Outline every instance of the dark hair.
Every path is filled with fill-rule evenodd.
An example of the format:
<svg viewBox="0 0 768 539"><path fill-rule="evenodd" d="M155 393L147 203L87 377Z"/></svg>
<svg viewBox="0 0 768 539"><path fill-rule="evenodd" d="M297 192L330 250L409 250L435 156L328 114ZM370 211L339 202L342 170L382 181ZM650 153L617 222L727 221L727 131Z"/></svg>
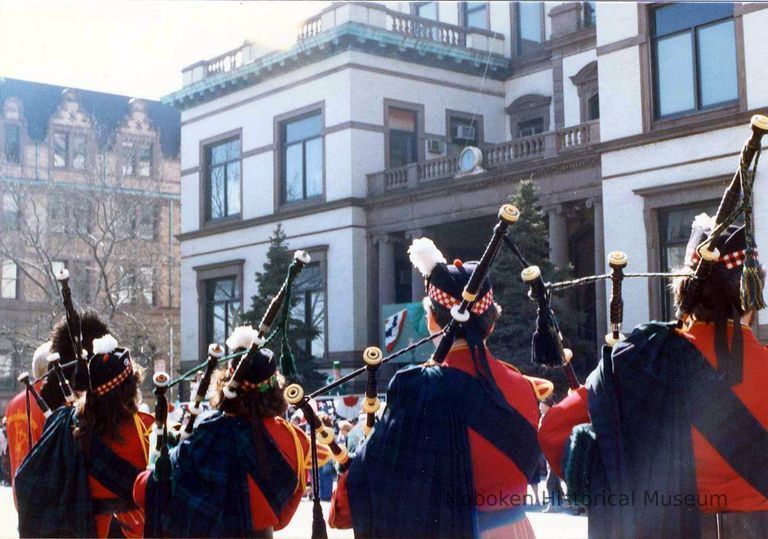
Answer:
<svg viewBox="0 0 768 539"><path fill-rule="evenodd" d="M50 353L60 353L62 364L73 361L77 358L70 337L65 315L55 325L50 335L51 344ZM80 314L82 338L82 346L91 354L93 341L109 333L109 328L95 311L87 310ZM41 395L52 410L64 405L65 399L57 377L49 374L41 388ZM72 383L74 376L75 366L64 369L65 377Z"/></svg>
<svg viewBox="0 0 768 539"><path fill-rule="evenodd" d="M744 314L741 303L740 288L741 272L729 270L721 264L714 264L711 273L703 285L700 297L693 307L691 314L699 321L710 323L714 322L718 313L727 313L727 318L732 319L735 312L739 318ZM680 316L680 308L686 293L686 288L692 277L676 277L670 285L673 292L676 314Z"/></svg>
<svg viewBox="0 0 768 539"><path fill-rule="evenodd" d="M75 403L78 425L74 433L82 448L87 453L90 447L90 436L97 435L104 440L110 440L122 442L119 432L125 421L131 420L138 410L138 403L139 397L138 388L143 378L143 370L140 366L133 364L133 374L117 387L105 394L99 396L89 392Z"/></svg>
<svg viewBox="0 0 768 539"><path fill-rule="evenodd" d="M233 399L224 398L223 391L224 386L229 379L229 375L226 369L221 369L216 376L217 393L212 402L212 406L225 413L240 416L253 421L279 416L284 416L288 406L283 395L283 382L282 377L278 375L276 379L277 383L271 384L269 389L264 392L253 390L244 393L240 393Z"/></svg>

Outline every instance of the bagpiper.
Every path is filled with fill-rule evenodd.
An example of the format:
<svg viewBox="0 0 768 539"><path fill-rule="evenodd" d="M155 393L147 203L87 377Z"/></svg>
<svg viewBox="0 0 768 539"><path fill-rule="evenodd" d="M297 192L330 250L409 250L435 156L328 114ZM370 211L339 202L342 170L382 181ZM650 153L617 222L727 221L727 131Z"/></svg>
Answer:
<svg viewBox="0 0 768 539"><path fill-rule="evenodd" d="M527 486L538 465L540 453L535 431L539 419L538 402L552 393L552 384L544 380L528 378L509 365L495 358L485 344L501 311L494 301L491 280L485 275L444 360L440 364L433 362L399 371L389 384L385 413L340 480L332 503L330 525L339 528L353 527L357 537L487 537L526 538L535 536L524 510ZM430 333L437 334L450 323L452 314L467 295L465 289L478 263L455 261L450 265L430 239L416 239L408 251L412 262L425 278L426 292L424 303Z"/></svg>

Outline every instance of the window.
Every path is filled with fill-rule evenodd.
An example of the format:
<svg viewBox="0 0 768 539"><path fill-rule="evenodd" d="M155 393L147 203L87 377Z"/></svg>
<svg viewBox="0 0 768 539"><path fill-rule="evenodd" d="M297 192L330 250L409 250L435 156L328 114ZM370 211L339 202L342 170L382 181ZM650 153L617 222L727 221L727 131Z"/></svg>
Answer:
<svg viewBox="0 0 768 539"><path fill-rule="evenodd" d="M652 35L654 94L654 111L656 118L675 116L716 107L738 101L736 50L733 15L733 4L717 3L674 3L657 8L652 11Z"/></svg>
<svg viewBox="0 0 768 539"><path fill-rule="evenodd" d="M0 206L0 214L2 226L2 230L17 230L19 227L19 219L20 215L17 200L11 193L3 193L1 201L3 206Z"/></svg>
<svg viewBox="0 0 768 539"><path fill-rule="evenodd" d="M18 125L10 124L5 124L4 135L5 160L10 163L20 164L21 151L20 146L20 129Z"/></svg>
<svg viewBox="0 0 768 539"><path fill-rule="evenodd" d="M137 207L137 216L134 225L134 234L141 239L150 240L155 240L156 207L151 204Z"/></svg>
<svg viewBox="0 0 768 539"><path fill-rule="evenodd" d="M583 12L582 27L586 28L595 26L596 22L596 2L592 1L588 1L583 3Z"/></svg>
<svg viewBox="0 0 768 539"><path fill-rule="evenodd" d="M60 131L54 131L53 136L53 164L54 168L66 168L68 165L68 148L69 140L68 133Z"/></svg>
<svg viewBox="0 0 768 539"><path fill-rule="evenodd" d="M659 211L660 259L662 272L667 272L683 266L687 244L691 233L691 225L696 215L705 212L713 216L717 209L717 202L706 203L661 210ZM662 312L667 319L674 319L674 305L672 292L663 287L661 300Z"/></svg>
<svg viewBox="0 0 768 539"><path fill-rule="evenodd" d="M591 97L587 100L587 120L592 120L599 119L599 94L596 93Z"/></svg>
<svg viewBox="0 0 768 539"><path fill-rule="evenodd" d="M137 292L139 292L143 301L147 305L154 305L154 270L150 267L141 267L138 274L139 280Z"/></svg>
<svg viewBox="0 0 768 539"><path fill-rule="evenodd" d="M322 113L318 111L306 116L292 120L286 121L281 124L281 188L281 202L285 203L299 201L321 196L323 191L323 149L322 126Z"/></svg>
<svg viewBox="0 0 768 539"><path fill-rule="evenodd" d="M413 11L415 15L419 17L437 21L438 19L438 11L437 2L423 2L415 3L413 7Z"/></svg>
<svg viewBox="0 0 768 539"><path fill-rule="evenodd" d="M462 16L463 26L469 28L475 28L488 30L489 26L488 9L488 2L464 2L461 4L462 10Z"/></svg>
<svg viewBox="0 0 768 539"><path fill-rule="evenodd" d="M544 132L544 122L543 118L536 118L529 120L523 121L518 123L517 128L517 137L525 137Z"/></svg>
<svg viewBox="0 0 768 539"><path fill-rule="evenodd" d="M49 231L56 233L64 233L67 228L67 212L63 200L52 199L47 208L47 222Z"/></svg>
<svg viewBox="0 0 768 539"><path fill-rule="evenodd" d="M5 299L17 299L17 264L9 260L0 261L0 298Z"/></svg>
<svg viewBox="0 0 768 539"><path fill-rule="evenodd" d="M80 261L76 261L66 265L70 271L70 286L74 295L76 296L78 302L82 305L90 302L93 289L90 285L90 276L89 269L86 262Z"/></svg>
<svg viewBox="0 0 768 539"><path fill-rule="evenodd" d="M143 177L147 177L151 176L152 164L153 144L144 144L140 146L138 154L138 163L137 161L138 176Z"/></svg>
<svg viewBox="0 0 768 539"><path fill-rule="evenodd" d="M134 175L135 148L133 142L121 142L121 157L122 175L126 177Z"/></svg>
<svg viewBox="0 0 768 539"><path fill-rule="evenodd" d="M223 343L237 325L240 313L240 299L236 276L228 276L204 281L204 318L206 343Z"/></svg>
<svg viewBox="0 0 768 539"><path fill-rule="evenodd" d="M471 115L452 115L449 111L448 116L448 138L450 145L450 154L458 154L461 150L467 146L480 146L481 140L482 120Z"/></svg>
<svg viewBox="0 0 768 539"><path fill-rule="evenodd" d="M303 341L299 340L299 345L304 352L309 354L314 358L321 358L325 356L325 286L323 272L319 262L314 262L305 267L296 279L293 285L293 297L296 302L291 311L291 316L305 326L309 331L302 332L306 335Z"/></svg>
<svg viewBox="0 0 768 539"><path fill-rule="evenodd" d="M87 142L86 135L73 135L73 144L72 167L79 170L84 169L86 164Z"/></svg>
<svg viewBox="0 0 768 539"><path fill-rule="evenodd" d="M207 198L206 219L212 221L235 217L240 215L240 178L241 174L240 151L240 138L235 138L209 145L205 150L205 179L207 191Z"/></svg>
<svg viewBox="0 0 768 539"><path fill-rule="evenodd" d="M391 107L388 110L389 144L389 167L397 167L406 165L418 161L417 134L417 113L413 111Z"/></svg>
<svg viewBox="0 0 768 539"><path fill-rule="evenodd" d="M543 12L541 2L516 2L516 25L517 47L517 55L521 56L541 50L541 45L543 37Z"/></svg>

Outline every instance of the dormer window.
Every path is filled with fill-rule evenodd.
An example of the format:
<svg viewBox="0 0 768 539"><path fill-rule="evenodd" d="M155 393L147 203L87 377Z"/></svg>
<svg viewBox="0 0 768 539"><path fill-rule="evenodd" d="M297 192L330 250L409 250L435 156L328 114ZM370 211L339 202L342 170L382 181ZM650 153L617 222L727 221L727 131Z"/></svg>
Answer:
<svg viewBox="0 0 768 539"><path fill-rule="evenodd" d="M54 168L67 168L69 161L68 157L69 135L66 131L54 131L53 136L53 164Z"/></svg>
<svg viewBox="0 0 768 539"><path fill-rule="evenodd" d="M150 177L152 170L152 157L154 144L150 143L131 141L123 141L121 144L121 159L123 176L128 177L136 176L141 177Z"/></svg>
<svg viewBox="0 0 768 539"><path fill-rule="evenodd" d="M87 143L87 139L85 135L80 134L73 136L72 161L72 167L76 169L81 170L85 168L86 163Z"/></svg>
<svg viewBox="0 0 768 539"><path fill-rule="evenodd" d="M20 146L20 129L18 125L10 124L5 124L4 135L5 161L9 163L19 164L21 155Z"/></svg>

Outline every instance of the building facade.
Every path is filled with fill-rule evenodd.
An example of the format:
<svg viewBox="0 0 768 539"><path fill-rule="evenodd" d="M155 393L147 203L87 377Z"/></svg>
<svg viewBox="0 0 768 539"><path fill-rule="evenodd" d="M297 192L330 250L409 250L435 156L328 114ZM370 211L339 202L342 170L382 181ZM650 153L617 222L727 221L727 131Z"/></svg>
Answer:
<svg viewBox="0 0 768 539"><path fill-rule="evenodd" d="M292 248L308 249L315 259L313 289L305 309L321 309L324 330L312 348L322 369L339 359L345 369L359 365L362 348L381 343L383 317L391 306L420 300L423 290L421 278L410 269L405 250L413 237L430 236L450 258L479 258L499 206L515 193L521 179L535 180L550 229L550 257L557 266L572 265L575 276L604 272L606 253L617 248L628 252L632 270L643 271L670 265L678 244L659 237L684 234L688 216L665 209L712 200L722 188L724 173L732 173L749 115L762 105L762 80L746 67L763 65L756 30L766 13L758 3L679 7L653 4L572 2L334 2L300 27L296 44L284 51L268 51L252 43L183 69L184 86L164 100L181 111L183 204L181 231L182 324L183 357L199 358L209 340L221 340L257 290L252 274L263 266L269 236L280 222ZM664 287L635 280L627 286L627 324L662 316ZM587 316L581 335L599 345L606 328L606 288L599 286L581 290L573 305ZM735 61L688 64L709 82L694 85L695 106L688 108L673 70L681 58L703 58L734 50ZM460 173L458 154L467 145L482 149L482 163L469 174ZM720 90L710 82L735 75L735 86ZM679 47L683 34L693 39L690 51ZM696 167L710 171L694 181Z"/></svg>
<svg viewBox="0 0 768 539"><path fill-rule="evenodd" d="M54 276L62 268L68 268L76 307L94 310L107 320L121 344L131 348L132 356L150 370L171 368L179 349L179 281L178 277L180 204L179 159L179 114L172 107L146 100L11 79L0 79L0 185L2 228L0 240L0 262L2 266L2 293L0 297L0 401L18 391L16 377L21 370L29 370L33 349L46 340L54 321L63 313L58 285Z"/></svg>

